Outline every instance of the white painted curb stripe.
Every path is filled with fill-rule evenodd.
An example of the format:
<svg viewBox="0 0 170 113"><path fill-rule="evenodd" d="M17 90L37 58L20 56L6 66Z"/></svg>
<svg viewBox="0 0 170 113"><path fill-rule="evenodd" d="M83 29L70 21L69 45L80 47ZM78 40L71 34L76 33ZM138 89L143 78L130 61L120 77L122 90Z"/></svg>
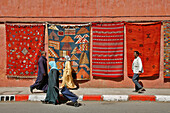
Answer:
<svg viewBox="0 0 170 113"><path fill-rule="evenodd" d="M78 100L81 101L83 101L83 95L79 95L79 96Z"/></svg>
<svg viewBox="0 0 170 113"><path fill-rule="evenodd" d="M106 101L128 101L128 97L130 96L127 95L103 95L103 100Z"/></svg>
<svg viewBox="0 0 170 113"><path fill-rule="evenodd" d="M45 99L46 95L29 95L29 99L27 100L32 101L40 101Z"/></svg>
<svg viewBox="0 0 170 113"><path fill-rule="evenodd" d="M32 101L40 101L45 99L46 95L29 95L29 99L27 100ZM83 101L83 95L80 95L78 98L79 101Z"/></svg>
<svg viewBox="0 0 170 113"><path fill-rule="evenodd" d="M156 97L156 101L166 102L170 102L170 95L155 95Z"/></svg>

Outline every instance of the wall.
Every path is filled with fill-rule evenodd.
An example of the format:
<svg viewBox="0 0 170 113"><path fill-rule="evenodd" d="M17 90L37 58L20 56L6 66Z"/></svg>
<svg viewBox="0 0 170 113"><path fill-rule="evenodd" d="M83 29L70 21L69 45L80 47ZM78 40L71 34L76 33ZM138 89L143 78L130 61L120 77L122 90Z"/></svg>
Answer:
<svg viewBox="0 0 170 113"><path fill-rule="evenodd" d="M123 21L149 21L166 20L170 20L170 2L167 0L139 0L141 1L133 0L28 0L1 0L0 3L1 7L0 8L0 48L1 52L0 53L0 87L27 87L34 83L35 79L8 79L5 74L6 60L6 49L5 51L6 43L6 39L5 23L23 23L27 24L32 23L43 23L47 22L64 23L76 23L95 22L100 21L100 22ZM115 87L119 88L124 87L126 88L131 87L135 87L131 79L127 75L127 68L124 64L124 79L113 79L93 78L91 75L91 80L87 81L77 81L80 87L98 87L115 88ZM159 78L146 78L142 80L144 87L149 88L170 88L170 81L163 78L163 31L160 32L162 33L161 40L161 49L160 74ZM48 42L47 31L45 39L46 41L45 46L47 51L48 44L47 46ZM125 46L125 54L124 59L126 65L126 50Z"/></svg>

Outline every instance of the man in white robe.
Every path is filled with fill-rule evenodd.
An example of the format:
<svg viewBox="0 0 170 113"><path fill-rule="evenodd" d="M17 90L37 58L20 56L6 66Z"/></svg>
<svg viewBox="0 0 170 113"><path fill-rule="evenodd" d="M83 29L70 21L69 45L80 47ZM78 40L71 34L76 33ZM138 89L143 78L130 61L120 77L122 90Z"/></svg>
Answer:
<svg viewBox="0 0 170 113"><path fill-rule="evenodd" d="M140 74L144 72L141 59L139 56L139 52L138 51L134 51L134 54L135 58L132 65L132 69L134 74L132 79L135 84L135 92L141 93L143 89L143 88L139 83L138 81L139 79Z"/></svg>

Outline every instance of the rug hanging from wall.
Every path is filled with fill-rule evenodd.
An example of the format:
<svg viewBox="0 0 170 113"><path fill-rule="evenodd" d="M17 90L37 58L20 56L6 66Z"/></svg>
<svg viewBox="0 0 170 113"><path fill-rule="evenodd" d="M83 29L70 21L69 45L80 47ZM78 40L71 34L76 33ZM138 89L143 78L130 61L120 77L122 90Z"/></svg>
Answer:
<svg viewBox="0 0 170 113"><path fill-rule="evenodd" d="M165 22L164 24L163 22L164 30L164 78L170 78L170 22Z"/></svg>
<svg viewBox="0 0 170 113"><path fill-rule="evenodd" d="M141 59L143 64L144 72L144 73L139 76L142 77L146 77L159 76L160 64L160 46L161 28L161 22L156 22L158 23L147 24L143 24L127 23L126 26L126 34L127 52L127 62L128 76L131 77L133 76L132 65L134 58L134 51L139 51L140 55L139 56Z"/></svg>
<svg viewBox="0 0 170 113"><path fill-rule="evenodd" d="M92 26L93 37L92 58L92 76L103 77L107 77L118 78L123 77L123 61L124 53L123 55L124 49L124 23L122 22L117 22L113 23L93 23Z"/></svg>
<svg viewBox="0 0 170 113"><path fill-rule="evenodd" d="M41 55L41 53L40 52L44 50L44 25L13 25L7 24L6 27L6 44L7 58L6 73L7 77L24 78L36 78L38 73L38 60Z"/></svg>
<svg viewBox="0 0 170 113"><path fill-rule="evenodd" d="M56 25L52 25L48 24L48 34L49 44L48 53L49 61L56 61L56 64L59 70L60 74L59 78L62 80L63 72L65 61L64 57L67 55L70 56L71 60L71 62L73 78L77 80L89 80L90 76L90 62L89 51L90 33L90 25L82 25L68 26Z"/></svg>

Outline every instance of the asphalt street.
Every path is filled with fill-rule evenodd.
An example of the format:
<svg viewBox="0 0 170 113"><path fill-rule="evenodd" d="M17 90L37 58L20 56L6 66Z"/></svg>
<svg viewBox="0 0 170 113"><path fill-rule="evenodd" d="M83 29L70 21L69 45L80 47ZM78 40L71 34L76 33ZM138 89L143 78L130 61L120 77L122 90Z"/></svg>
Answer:
<svg viewBox="0 0 170 113"><path fill-rule="evenodd" d="M119 102L115 102L97 101L82 101L80 107L75 107L71 105L62 104L60 105L43 104L40 102L0 102L0 113L170 113L170 103L162 102L147 102L137 101Z"/></svg>

